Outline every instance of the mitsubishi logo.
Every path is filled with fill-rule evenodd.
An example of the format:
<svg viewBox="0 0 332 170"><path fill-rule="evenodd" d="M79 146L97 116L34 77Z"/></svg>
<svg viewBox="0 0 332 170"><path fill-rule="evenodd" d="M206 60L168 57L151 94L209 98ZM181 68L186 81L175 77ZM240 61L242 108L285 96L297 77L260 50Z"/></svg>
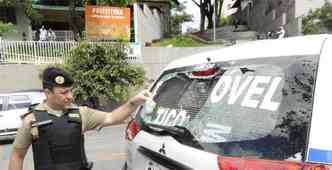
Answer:
<svg viewBox="0 0 332 170"><path fill-rule="evenodd" d="M165 145L166 144L162 144L162 146L159 150L158 152L165 155L166 154Z"/></svg>

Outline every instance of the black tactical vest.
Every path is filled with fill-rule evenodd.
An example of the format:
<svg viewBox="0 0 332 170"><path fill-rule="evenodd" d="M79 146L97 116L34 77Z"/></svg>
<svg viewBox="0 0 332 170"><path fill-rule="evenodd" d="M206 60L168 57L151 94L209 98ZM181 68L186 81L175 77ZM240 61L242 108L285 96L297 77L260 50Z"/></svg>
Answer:
<svg viewBox="0 0 332 170"><path fill-rule="evenodd" d="M81 129L81 118L78 109L71 109L61 117L57 117L49 114L45 111L33 110L32 112L37 120L32 125L32 127L37 127L38 129L39 137L33 140L32 142L35 170L87 170L87 161L85 153L84 144L84 136Z"/></svg>

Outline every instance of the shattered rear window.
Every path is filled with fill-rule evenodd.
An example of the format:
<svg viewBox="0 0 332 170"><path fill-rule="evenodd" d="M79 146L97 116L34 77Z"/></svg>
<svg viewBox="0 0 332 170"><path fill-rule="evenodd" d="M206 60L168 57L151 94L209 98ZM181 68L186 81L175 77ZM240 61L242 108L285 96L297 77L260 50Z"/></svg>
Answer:
<svg viewBox="0 0 332 170"><path fill-rule="evenodd" d="M314 88L317 66L317 56L289 56L264 59L256 59L213 63L218 72L209 77L204 74L197 74L203 76L193 76L193 72L199 67L203 69L202 65L171 70L162 75L153 88L154 100L157 104L152 114L141 114L142 120L148 123L170 126L182 126L189 129L206 151L220 155L242 157L252 157L263 159L283 160L290 159L302 161L305 155L307 136L312 109Z"/></svg>

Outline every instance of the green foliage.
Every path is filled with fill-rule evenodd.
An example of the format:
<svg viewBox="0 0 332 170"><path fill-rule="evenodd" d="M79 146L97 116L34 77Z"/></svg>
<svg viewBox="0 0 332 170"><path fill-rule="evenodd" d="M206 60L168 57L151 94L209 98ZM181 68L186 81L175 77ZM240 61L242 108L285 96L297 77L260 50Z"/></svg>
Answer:
<svg viewBox="0 0 332 170"><path fill-rule="evenodd" d="M232 25L232 18L231 17L227 17L222 16L221 15L220 20L219 22L220 26Z"/></svg>
<svg viewBox="0 0 332 170"><path fill-rule="evenodd" d="M14 6L20 2L20 0L2 0L1 2L0 0L0 4L6 6Z"/></svg>
<svg viewBox="0 0 332 170"><path fill-rule="evenodd" d="M171 45L175 47L193 47L204 46L205 44L195 40L189 37L183 36L176 36L176 37L168 39L163 40L157 43L153 44L153 46L167 46Z"/></svg>
<svg viewBox="0 0 332 170"><path fill-rule="evenodd" d="M42 15L35 9L32 6L33 2L31 1L26 0L25 4L24 2L25 6L25 13L34 24L41 24L42 19Z"/></svg>
<svg viewBox="0 0 332 170"><path fill-rule="evenodd" d="M129 64L126 60L126 54L124 51L125 46L122 44L102 46L103 45L94 45L86 43L82 43L77 48L73 49L65 64L65 69L71 73L76 82L74 89L74 95L77 103L81 104L85 104L96 109L99 105L99 98L105 98L109 100L117 101L117 102L126 100L128 98L130 86L137 87L142 85L144 81L144 70L136 65Z"/></svg>
<svg viewBox="0 0 332 170"><path fill-rule="evenodd" d="M173 4L172 7L172 14L170 19L171 25L171 29L169 35L170 37L176 36L181 34L181 25L182 23L192 21L192 15L190 15L185 12L185 8L184 4L181 4L177 5Z"/></svg>
<svg viewBox="0 0 332 170"><path fill-rule="evenodd" d="M326 1L323 7L320 8L313 11L310 11L308 15L307 16L303 18L303 33L306 34L315 34L331 32L332 30L332 5L330 2Z"/></svg>
<svg viewBox="0 0 332 170"><path fill-rule="evenodd" d="M7 32L8 32L14 29L14 25L13 24L9 22L10 23L5 23L1 21L0 22L0 36Z"/></svg>

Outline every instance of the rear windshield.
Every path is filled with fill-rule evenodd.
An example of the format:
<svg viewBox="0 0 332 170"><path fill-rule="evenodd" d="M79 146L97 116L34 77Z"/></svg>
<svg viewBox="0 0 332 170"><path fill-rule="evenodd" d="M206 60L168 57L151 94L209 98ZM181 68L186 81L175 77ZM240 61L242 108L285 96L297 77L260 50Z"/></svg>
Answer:
<svg viewBox="0 0 332 170"><path fill-rule="evenodd" d="M311 56L292 56L290 57L279 57L275 58L246 60L207 64L171 70L162 75L153 87L154 100L157 104L152 114L138 114L143 123L149 123L168 126L181 126L187 128L198 141L204 150L218 155L264 159L283 160L288 159L302 161L305 157L306 144L313 103L313 95L317 66L317 57ZM210 68L214 68L215 72L204 74L199 74Z"/></svg>

